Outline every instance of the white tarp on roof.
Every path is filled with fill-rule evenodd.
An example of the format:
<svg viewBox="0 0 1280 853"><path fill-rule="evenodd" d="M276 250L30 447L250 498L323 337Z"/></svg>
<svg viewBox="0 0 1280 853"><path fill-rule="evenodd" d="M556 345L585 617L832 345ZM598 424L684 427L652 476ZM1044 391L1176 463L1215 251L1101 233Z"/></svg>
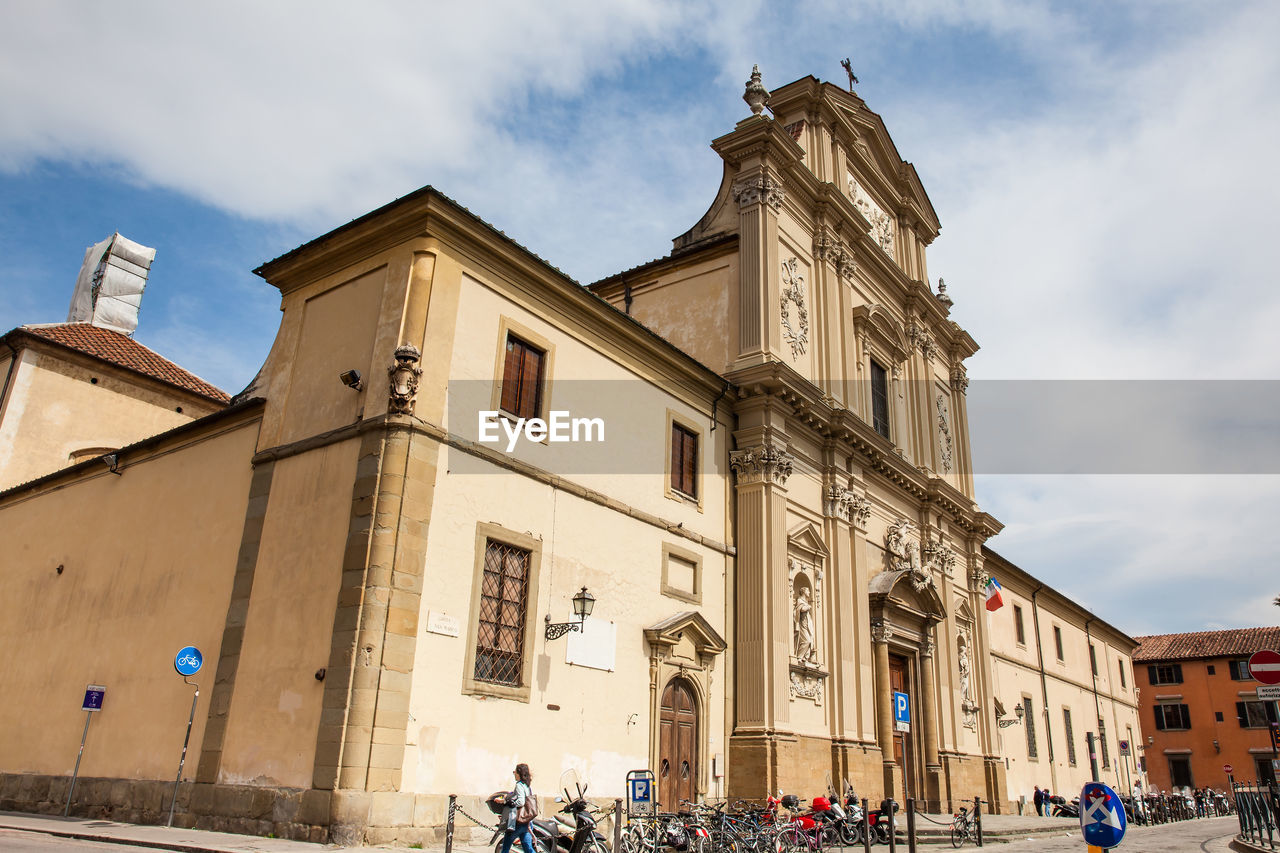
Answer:
<svg viewBox="0 0 1280 853"><path fill-rule="evenodd" d="M112 237L87 248L70 305L67 322L85 322L129 335L136 329L142 295L156 250L136 243L116 233Z"/></svg>

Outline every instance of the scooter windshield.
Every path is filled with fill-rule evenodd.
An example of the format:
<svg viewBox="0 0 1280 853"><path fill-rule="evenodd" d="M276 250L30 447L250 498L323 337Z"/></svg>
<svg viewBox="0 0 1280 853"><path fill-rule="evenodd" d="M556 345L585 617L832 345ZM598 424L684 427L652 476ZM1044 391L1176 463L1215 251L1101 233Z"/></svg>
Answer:
<svg viewBox="0 0 1280 853"><path fill-rule="evenodd" d="M578 770L572 768L561 774L559 787L562 792L566 803L570 803L585 798L588 786L582 779Z"/></svg>

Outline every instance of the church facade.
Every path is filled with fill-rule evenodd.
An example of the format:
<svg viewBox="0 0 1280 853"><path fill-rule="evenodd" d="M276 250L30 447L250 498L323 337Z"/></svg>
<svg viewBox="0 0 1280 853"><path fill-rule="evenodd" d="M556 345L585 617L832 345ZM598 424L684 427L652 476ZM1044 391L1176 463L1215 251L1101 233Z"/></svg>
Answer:
<svg viewBox="0 0 1280 853"><path fill-rule="evenodd" d="M597 797L620 796L628 770L653 769L662 802L814 792L845 779L864 797L913 797L938 810L977 797L1008 808L995 702L983 543L1002 527L974 503L963 363L978 347L930 285L924 255L940 224L913 168L900 158L881 120L853 93L809 77L767 94L755 75L746 95L754 113L712 144L724 161L724 180L706 215L661 259L584 288L430 187L419 190L263 265L257 272L281 293L282 326L260 375L222 411L117 450L116 471L90 459L0 494L0 545L8 560L0 633L16 653L1 663L0 729L31 734L0 743L0 807L60 811L69 791L84 683L105 684L71 811L147 822L165 813L192 688L171 672L173 651L197 644L207 659L176 822L294 837L372 842L433 840L453 793L471 814L522 760L544 791L570 766L583 772ZM127 530L90 509L129 506Z"/></svg>

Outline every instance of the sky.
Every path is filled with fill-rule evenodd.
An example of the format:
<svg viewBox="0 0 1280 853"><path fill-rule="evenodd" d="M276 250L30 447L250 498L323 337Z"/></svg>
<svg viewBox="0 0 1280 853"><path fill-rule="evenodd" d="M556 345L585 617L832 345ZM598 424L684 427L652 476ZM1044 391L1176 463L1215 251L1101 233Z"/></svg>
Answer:
<svg viewBox="0 0 1280 853"><path fill-rule="evenodd" d="M990 436L1034 436L1063 456L1063 441L1086 433L1110 449L1107 463L996 465L976 437L979 503L1008 526L989 545L1131 635L1279 624L1280 466L1249 463L1279 437L1276 380L1280 380L1280 286L1270 266L1280 169L1272 159L1280 136L1280 7L1273 2L918 0L789 3L742 0L484 2L62 3L6 1L0 52L0 327L63 321L85 247L116 231L157 250L135 338L233 394L249 382L267 353L279 322L279 295L250 271L263 262L414 189L430 183L583 284L668 253L673 239L701 218L720 183L721 163L708 144L750 113L740 97L754 63L772 88L807 75L845 84L840 59L851 57L859 94L885 121L902 157L915 165L943 225L929 252L930 279L946 278L955 318L983 347L968 363L972 397L1013 380L1057 390L1056 380L1171 382L1183 393L1175 405L1156 395L1136 421L1099 404L1058 417L1052 402L1028 404L1026 420L974 414L974 429ZM1179 441L1148 440L1142 425L1179 424ZM1224 380L1249 380L1224 398L1209 392ZM1146 467L1125 466L1129 447L1146 452ZM1262 401L1243 416L1227 400ZM1226 448L1230 463L1193 449Z"/></svg>

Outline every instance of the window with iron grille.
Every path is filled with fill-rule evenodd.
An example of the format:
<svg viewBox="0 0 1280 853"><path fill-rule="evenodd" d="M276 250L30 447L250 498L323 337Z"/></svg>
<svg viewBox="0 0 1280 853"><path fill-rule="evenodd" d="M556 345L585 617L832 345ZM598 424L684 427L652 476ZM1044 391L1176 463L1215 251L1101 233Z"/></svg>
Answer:
<svg viewBox="0 0 1280 853"><path fill-rule="evenodd" d="M540 416L544 375L545 352L513 335L508 333L502 383L500 409L518 418L530 419Z"/></svg>
<svg viewBox="0 0 1280 853"><path fill-rule="evenodd" d="M1149 683L1153 685L1179 684L1183 682L1181 664L1169 664L1167 665L1154 665L1148 666Z"/></svg>
<svg viewBox="0 0 1280 853"><path fill-rule="evenodd" d="M691 498L697 498L697 434L676 424L672 424L671 459L671 489Z"/></svg>
<svg viewBox="0 0 1280 853"><path fill-rule="evenodd" d="M489 539L486 548L479 614L474 676L476 680L511 686L519 686L523 667L525 628L527 613L530 551Z"/></svg>
<svg viewBox="0 0 1280 853"><path fill-rule="evenodd" d="M1069 764L1076 767L1077 761L1077 757L1072 724L1071 712L1069 708L1063 708L1064 724L1064 730L1067 746Z"/></svg>
<svg viewBox="0 0 1280 853"><path fill-rule="evenodd" d="M1102 717L1098 717L1098 738L1100 745L1102 757L1102 766L1105 770L1110 767L1109 749L1107 740L1105 723Z"/></svg>
<svg viewBox="0 0 1280 853"><path fill-rule="evenodd" d="M888 389L888 378L886 369L872 359L870 363L872 406L872 421L873 427L877 433L886 438L890 438L889 400Z"/></svg>
<svg viewBox="0 0 1280 853"><path fill-rule="evenodd" d="M1024 719L1027 744L1027 754L1029 759L1033 759L1038 758L1038 753L1035 732L1035 715L1031 696L1023 694L1023 707L1027 710Z"/></svg>
<svg viewBox="0 0 1280 853"><path fill-rule="evenodd" d="M1127 688L1124 661L1118 661L1118 668L1120 684L1122 688Z"/></svg>
<svg viewBox="0 0 1280 853"><path fill-rule="evenodd" d="M1090 644L1089 649L1091 668L1092 675L1096 676L1098 673L1096 651L1094 644Z"/></svg>

